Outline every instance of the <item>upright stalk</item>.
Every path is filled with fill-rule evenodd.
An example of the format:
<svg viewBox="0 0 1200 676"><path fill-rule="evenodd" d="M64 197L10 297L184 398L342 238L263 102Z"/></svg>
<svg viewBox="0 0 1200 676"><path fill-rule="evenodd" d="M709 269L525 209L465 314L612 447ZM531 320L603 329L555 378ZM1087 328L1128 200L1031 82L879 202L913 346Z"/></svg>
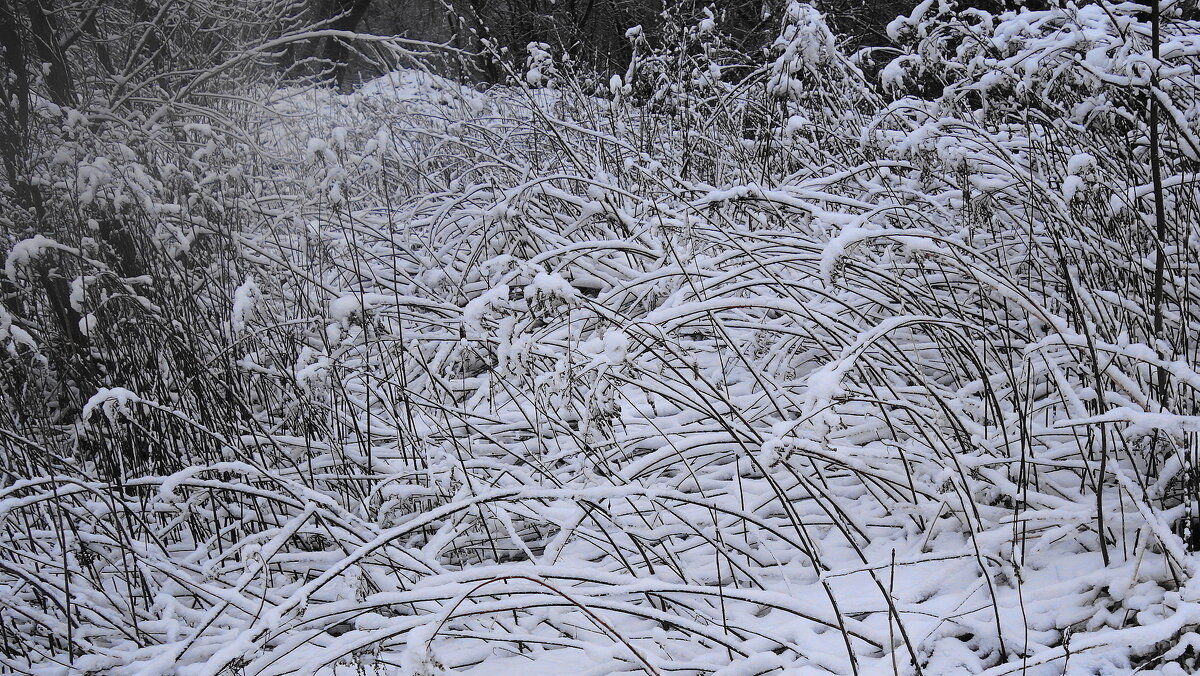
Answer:
<svg viewBox="0 0 1200 676"><path fill-rule="evenodd" d="M1161 171L1160 132L1159 126L1160 106L1158 99L1161 19L1160 1L1151 2L1152 50L1153 63L1150 78L1149 103L1149 113L1151 168L1151 176L1154 199L1155 219L1156 249L1153 289L1153 332L1157 350L1164 359L1162 343L1167 338L1164 334L1164 318L1166 247L1167 229ZM1161 406L1167 400L1167 370L1160 364L1156 374L1156 394Z"/></svg>

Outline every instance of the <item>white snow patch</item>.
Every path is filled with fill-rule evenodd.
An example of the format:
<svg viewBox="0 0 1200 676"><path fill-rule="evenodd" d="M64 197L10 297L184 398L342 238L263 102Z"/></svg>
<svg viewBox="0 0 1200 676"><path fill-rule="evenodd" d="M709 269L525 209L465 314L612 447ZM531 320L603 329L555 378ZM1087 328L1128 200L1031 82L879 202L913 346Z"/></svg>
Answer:
<svg viewBox="0 0 1200 676"><path fill-rule="evenodd" d="M86 425L98 409L111 421L115 421L120 417L131 417L130 405L143 401L141 397L128 389L120 387L109 388L101 387L85 404L81 413L81 418Z"/></svg>
<svg viewBox="0 0 1200 676"><path fill-rule="evenodd" d="M247 322L253 318L261 293L253 274L248 274L242 284L235 289L233 296L233 302L231 310L230 323L232 330L236 333L240 333L245 329Z"/></svg>

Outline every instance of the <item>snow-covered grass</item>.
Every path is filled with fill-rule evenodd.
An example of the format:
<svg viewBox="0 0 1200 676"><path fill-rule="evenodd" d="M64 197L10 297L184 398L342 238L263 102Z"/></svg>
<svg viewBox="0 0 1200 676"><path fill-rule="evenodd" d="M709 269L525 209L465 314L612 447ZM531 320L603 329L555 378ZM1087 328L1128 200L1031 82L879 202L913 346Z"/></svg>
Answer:
<svg viewBox="0 0 1200 676"><path fill-rule="evenodd" d="M344 95L316 89L276 92L233 139L199 126L184 130L191 168L162 169L177 157L118 156L68 190L114 200L135 184L133 222L145 228L124 270L89 252L90 241L27 239L11 244L6 276L34 311L0 314L6 372L23 379L9 390L0 510L0 663L17 674L206 674L721 674L1189 673L1194 667L1200 604L1194 549L1197 359L1194 334L1197 203L1188 137L1196 133L1196 25L1171 24L1174 87L1161 94L1183 120L1162 133L1163 196L1171 218L1164 276L1156 280L1155 198L1137 82L1126 82L1146 48L1131 8L1112 14L1129 41L1092 6L972 22L937 14L928 2L893 30L913 41L887 80L919 82L931 64L956 77L936 99L885 93L838 53L817 13L794 7L771 62L736 79L712 78L718 48L646 56L601 98L541 59L538 83L557 72L556 89L497 88L483 95L428 74L400 71ZM69 372L31 269L41 256L61 255L92 352ZM54 394L66 379L91 390ZM154 164L158 184L134 168Z"/></svg>

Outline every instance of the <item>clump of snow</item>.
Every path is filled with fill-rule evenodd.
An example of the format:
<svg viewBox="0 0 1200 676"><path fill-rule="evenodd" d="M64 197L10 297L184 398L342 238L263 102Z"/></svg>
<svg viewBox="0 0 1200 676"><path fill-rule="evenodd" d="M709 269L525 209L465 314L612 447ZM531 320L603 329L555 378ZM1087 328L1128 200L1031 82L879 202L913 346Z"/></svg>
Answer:
<svg viewBox="0 0 1200 676"><path fill-rule="evenodd" d="M534 276L530 283L524 287L523 293L526 300L541 299L554 299L568 305L575 305L579 300L579 295L575 288L564 278L560 274L539 271Z"/></svg>
<svg viewBox="0 0 1200 676"><path fill-rule="evenodd" d="M413 629L408 632L406 638L406 647L401 658L401 667L407 676L445 676L448 672L440 659L434 652L431 646L437 626L431 623Z"/></svg>
<svg viewBox="0 0 1200 676"><path fill-rule="evenodd" d="M328 371L330 364L328 356L306 345L301 349L291 370L294 375L295 382L304 390L310 392L318 392L328 387Z"/></svg>
<svg viewBox="0 0 1200 676"><path fill-rule="evenodd" d="M347 294L331 300L328 305L330 317L339 322L346 323L355 314L361 313L362 307L361 296L356 294Z"/></svg>
<svg viewBox="0 0 1200 676"><path fill-rule="evenodd" d="M1067 173L1071 175L1081 175L1084 170L1093 169L1096 165L1096 158L1089 153L1083 152L1072 155L1069 159L1067 165Z"/></svg>
<svg viewBox="0 0 1200 676"><path fill-rule="evenodd" d="M40 234L16 243L9 251L5 263L4 271L9 280L16 281L19 268L29 265L47 250L58 250L78 254L77 249L63 245L52 239Z"/></svg>
<svg viewBox="0 0 1200 676"><path fill-rule="evenodd" d="M82 408L81 417L85 424L90 420L97 411L102 412L109 421L114 422L123 417L132 417L130 406L143 401L141 397L126 388L118 387L109 388L101 387L89 399Z"/></svg>
<svg viewBox="0 0 1200 676"><path fill-rule="evenodd" d="M328 163L335 163L337 159L325 140L317 138L310 138L307 143L304 153L306 161L314 163L318 158Z"/></svg>
<svg viewBox="0 0 1200 676"><path fill-rule="evenodd" d="M4 306L0 304L0 343L4 343L7 351L13 356L17 356L17 347L22 345L34 351L38 350L36 342L27 331L13 323L13 317Z"/></svg>
<svg viewBox="0 0 1200 676"><path fill-rule="evenodd" d="M1064 200L1070 203L1091 180L1096 168L1096 158L1088 153L1078 153L1069 158L1067 165L1067 175L1063 178L1062 189Z"/></svg>
<svg viewBox="0 0 1200 676"><path fill-rule="evenodd" d="M530 42L527 47L527 71L525 75L525 82L532 87L544 87L552 85L557 73L549 45L541 42Z"/></svg>
<svg viewBox="0 0 1200 676"><path fill-rule="evenodd" d="M81 316L78 322L78 327L81 334L85 336L92 336L98 325L98 321L96 315L93 313L86 313Z"/></svg>
<svg viewBox="0 0 1200 676"><path fill-rule="evenodd" d="M465 327L473 331L476 336L487 332L482 320L497 308L506 307L510 294L508 285L502 284L487 290L467 303L462 312L462 318Z"/></svg>
<svg viewBox="0 0 1200 676"><path fill-rule="evenodd" d="M262 295L255 278L253 274L248 274L242 284L237 287L234 292L230 318L230 324L234 333L240 333L246 328L247 322L251 320L255 314L258 302Z"/></svg>
<svg viewBox="0 0 1200 676"><path fill-rule="evenodd" d="M605 357L611 365L618 366L624 364L629 358L630 337L626 332L620 329L610 328L605 331L603 338L603 349Z"/></svg>
<svg viewBox="0 0 1200 676"><path fill-rule="evenodd" d="M610 93L614 96L620 96L623 92L623 80L619 74L613 74L610 79L609 86Z"/></svg>

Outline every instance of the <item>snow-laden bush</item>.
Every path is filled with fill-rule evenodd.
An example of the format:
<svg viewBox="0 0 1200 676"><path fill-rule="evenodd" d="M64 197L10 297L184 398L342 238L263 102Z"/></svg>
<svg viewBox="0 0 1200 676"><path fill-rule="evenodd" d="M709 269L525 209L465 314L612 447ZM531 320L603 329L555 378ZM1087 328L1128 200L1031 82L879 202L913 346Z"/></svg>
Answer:
<svg viewBox="0 0 1200 676"><path fill-rule="evenodd" d="M346 95L297 87L260 100L248 162L224 130L180 129L191 149L149 194L196 195L187 223L222 223L208 236L143 238L165 262L143 274L121 274L82 238L9 244L10 282L27 303L39 261L77 261L83 280L67 286L99 358L121 360L57 418L20 413L0 427L6 448L0 607L5 667L21 673L492 673L513 667L570 673L1188 673L1200 615L1194 549L1197 359L1191 338L1196 211L1183 132L1170 126L1190 91L1192 23L1164 16L1160 75L1159 188L1154 186L1149 112L1131 106L1148 81L1090 81L1093 66L1049 45L1081 23L1102 53L1144 63L1146 20L1134 7L1103 5L1116 20L1100 21L1087 8L953 17L925 3L894 31L911 46L884 75L901 87L934 75L906 69L935 58L944 64L943 95L889 99L839 54L818 12L796 4L783 16L775 50L764 57L727 52L718 21L685 26L690 47L647 52L600 97L564 67L553 91L516 87L479 94L430 75L399 71ZM57 361L37 357L54 318L6 309L0 316L0 359L27 403L60 379ZM1123 123L1102 124L1047 111L1104 94ZM993 59L1032 61L1027 90L985 82ZM78 203L109 172L96 154L77 164L85 179L58 187ZM1156 228L1159 199L1170 219L1164 237ZM152 339L186 336L171 353ZM143 327L142 312L174 332Z"/></svg>

